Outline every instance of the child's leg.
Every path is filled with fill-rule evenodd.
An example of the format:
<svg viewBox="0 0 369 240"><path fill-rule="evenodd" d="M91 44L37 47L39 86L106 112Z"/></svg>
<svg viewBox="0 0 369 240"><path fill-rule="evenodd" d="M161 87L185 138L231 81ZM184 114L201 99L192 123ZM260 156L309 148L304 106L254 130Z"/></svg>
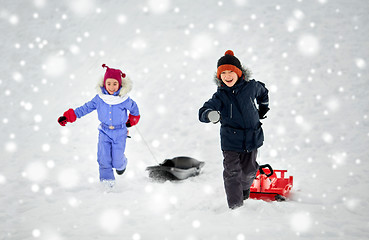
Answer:
<svg viewBox="0 0 369 240"><path fill-rule="evenodd" d="M127 163L127 159L125 156L126 138L127 138L126 131L122 130L116 130L117 137L116 135L112 144L112 166L117 170L124 170L126 167Z"/></svg>
<svg viewBox="0 0 369 240"><path fill-rule="evenodd" d="M225 189L227 197L228 206L231 208L235 208L243 205L243 195L242 176L242 172L240 166L240 153L229 151L223 151L224 160L223 163L224 167L223 176Z"/></svg>
<svg viewBox="0 0 369 240"><path fill-rule="evenodd" d="M110 138L103 132L99 131L98 152L98 158L97 160L99 164L100 181L105 180L115 180L111 162L112 162L112 150L111 152L112 146L112 142Z"/></svg>
<svg viewBox="0 0 369 240"><path fill-rule="evenodd" d="M242 180L243 190L248 190L251 186L254 180L259 167L258 163L256 161L257 154L257 150L254 150L254 151L246 153L242 153L240 157L240 161L242 172Z"/></svg>

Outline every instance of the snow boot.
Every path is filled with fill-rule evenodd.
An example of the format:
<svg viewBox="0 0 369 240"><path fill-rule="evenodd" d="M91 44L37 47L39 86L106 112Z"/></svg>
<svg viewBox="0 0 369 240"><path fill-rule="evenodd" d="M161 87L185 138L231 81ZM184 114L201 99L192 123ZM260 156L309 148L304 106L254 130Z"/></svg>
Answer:
<svg viewBox="0 0 369 240"><path fill-rule="evenodd" d="M122 175L125 171L127 169L122 169L124 170L116 170L116 172L118 175Z"/></svg>
<svg viewBox="0 0 369 240"><path fill-rule="evenodd" d="M246 190L243 190L243 199L246 200L249 198L250 194L250 189Z"/></svg>
<svg viewBox="0 0 369 240"><path fill-rule="evenodd" d="M239 204L237 204L235 205L229 206L230 209L233 210L237 209L243 206L243 203Z"/></svg>

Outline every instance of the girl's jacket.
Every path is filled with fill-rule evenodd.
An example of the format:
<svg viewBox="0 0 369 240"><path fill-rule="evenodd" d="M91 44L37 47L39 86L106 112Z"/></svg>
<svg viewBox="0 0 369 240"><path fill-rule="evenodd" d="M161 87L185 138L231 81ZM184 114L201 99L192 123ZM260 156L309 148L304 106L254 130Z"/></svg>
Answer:
<svg viewBox="0 0 369 240"><path fill-rule="evenodd" d="M267 108L269 103L268 92L263 83L253 80L249 80L250 72L248 69L243 69L243 75L240 79L234 86L230 88L224 85L220 80L215 77L218 85L217 92L199 109L199 120L206 123L210 122L207 116L208 116L209 111L215 110L220 112L221 118L221 126L220 130L221 140L221 147L223 151L249 152L254 150L263 145L264 137L259 118L258 110L255 105L255 99L258 105L262 104Z"/></svg>
<svg viewBox="0 0 369 240"><path fill-rule="evenodd" d="M111 96L103 86L103 80L98 84L97 88L98 94L90 101L86 103L82 106L75 109L74 111L77 117L80 118L96 109L97 111L99 120L102 124L102 126L113 126L116 128L125 128L125 125L128 119L128 115L127 111L129 111L131 115L138 116L139 114L139 110L136 102L131 99L127 94L132 89L132 85L131 81L127 78L122 78L122 87L116 92Z"/></svg>

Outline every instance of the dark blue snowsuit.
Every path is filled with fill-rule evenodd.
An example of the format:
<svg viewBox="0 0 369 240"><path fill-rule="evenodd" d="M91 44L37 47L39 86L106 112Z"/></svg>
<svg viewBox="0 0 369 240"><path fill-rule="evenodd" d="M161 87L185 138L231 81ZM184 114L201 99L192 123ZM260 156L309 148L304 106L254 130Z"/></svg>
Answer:
<svg viewBox="0 0 369 240"><path fill-rule="evenodd" d="M208 118L208 113L214 110L220 112L221 118L220 122L221 124L220 132L221 142L221 147L224 157L224 170L223 174L226 193L229 207L233 208L243 204L243 191L248 190L252 183L258 169L258 165L256 161L257 149L263 145L264 137L259 118L259 114L255 102L260 106L268 107L269 102L268 91L263 83L253 80L246 80L244 74L232 88L228 87L223 84L219 84L217 91L199 110L199 120L206 123L210 122Z"/></svg>

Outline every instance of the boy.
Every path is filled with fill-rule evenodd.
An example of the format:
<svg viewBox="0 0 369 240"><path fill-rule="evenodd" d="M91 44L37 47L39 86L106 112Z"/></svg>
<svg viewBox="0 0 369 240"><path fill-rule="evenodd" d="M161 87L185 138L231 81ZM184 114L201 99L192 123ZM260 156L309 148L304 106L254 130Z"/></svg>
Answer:
<svg viewBox="0 0 369 240"><path fill-rule="evenodd" d="M224 159L223 164L224 167L223 176L226 195L229 208L234 209L243 205L243 201L249 197L250 192L250 188L258 170L259 166L256 160L257 154L257 150L263 143L264 138L263 133L259 119L264 119L269 107L268 91L263 83L249 79L250 75L250 71L242 66L240 62L234 55L233 51L229 50L218 60L215 80L218 86L217 92L199 109L199 121L206 123L212 122L214 124L220 121L221 148L223 152ZM259 108L258 110L255 105L255 98Z"/></svg>

